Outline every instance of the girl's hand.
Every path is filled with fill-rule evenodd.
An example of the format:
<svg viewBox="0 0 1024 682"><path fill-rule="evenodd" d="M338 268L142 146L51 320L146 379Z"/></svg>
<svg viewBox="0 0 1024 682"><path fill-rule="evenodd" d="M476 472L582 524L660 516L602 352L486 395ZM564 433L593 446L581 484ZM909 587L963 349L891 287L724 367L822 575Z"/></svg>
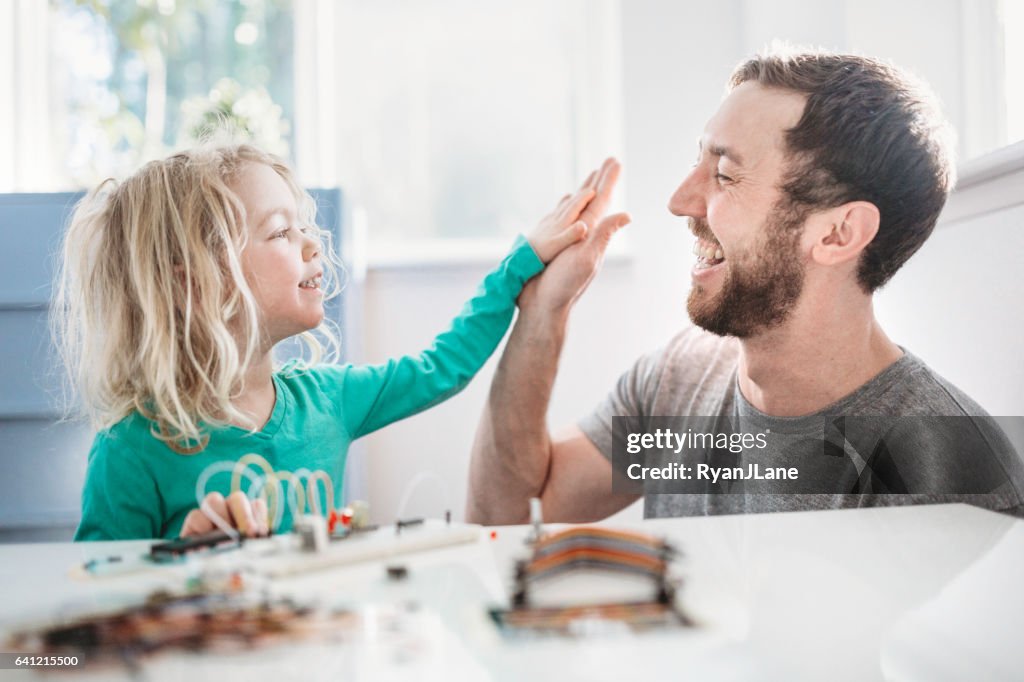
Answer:
<svg viewBox="0 0 1024 682"><path fill-rule="evenodd" d="M542 262L546 264L552 261L560 252L585 238L589 230L594 228L597 221L605 209L612 189L618 176L619 164L616 160L610 158L605 161L601 168L591 173L576 194L566 194L551 213L541 220L537 227L527 236L527 240ZM593 202L601 205L590 208L597 208L596 216L587 213L588 206ZM604 180L599 188L599 179Z"/></svg>
<svg viewBox="0 0 1024 682"><path fill-rule="evenodd" d="M238 530L241 535L248 537L261 537L269 534L268 510L264 499L251 500L240 491L236 491L226 499L219 492L212 492L205 497L200 508L190 511L187 516L180 532L181 537L203 534L219 528L209 514L214 514L229 526Z"/></svg>

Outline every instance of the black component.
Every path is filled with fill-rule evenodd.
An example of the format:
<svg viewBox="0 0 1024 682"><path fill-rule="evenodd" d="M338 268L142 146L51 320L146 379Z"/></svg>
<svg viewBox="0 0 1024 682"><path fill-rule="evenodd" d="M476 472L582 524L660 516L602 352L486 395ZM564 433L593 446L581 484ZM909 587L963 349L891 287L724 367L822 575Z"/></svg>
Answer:
<svg viewBox="0 0 1024 682"><path fill-rule="evenodd" d="M397 581L405 580L408 576L408 568L404 565L391 565L387 567L387 575L390 580Z"/></svg>
<svg viewBox="0 0 1024 682"><path fill-rule="evenodd" d="M527 568L528 562L524 560L518 560L515 564L515 570L513 600L513 606L516 608L524 608L527 604Z"/></svg>
<svg viewBox="0 0 1024 682"><path fill-rule="evenodd" d="M83 566L86 570L91 570L105 563L119 563L123 561L122 556L110 556L105 558L98 558L92 559L84 563Z"/></svg>
<svg viewBox="0 0 1024 682"><path fill-rule="evenodd" d="M77 648L87 652L93 652L101 643L101 635L99 627L92 623L83 623L53 629L44 634L43 640L47 651L69 647Z"/></svg>
<svg viewBox="0 0 1024 682"><path fill-rule="evenodd" d="M399 535L404 527L408 527L425 523L423 518L412 518L414 519L397 520L395 524L396 531L396 535Z"/></svg>
<svg viewBox="0 0 1024 682"><path fill-rule="evenodd" d="M190 551L206 548L210 548L228 544L242 544L243 540L242 536L233 537L220 530L216 530L204 534L182 538L180 537L174 540L153 545L150 550L150 557L156 561L165 561L174 559Z"/></svg>

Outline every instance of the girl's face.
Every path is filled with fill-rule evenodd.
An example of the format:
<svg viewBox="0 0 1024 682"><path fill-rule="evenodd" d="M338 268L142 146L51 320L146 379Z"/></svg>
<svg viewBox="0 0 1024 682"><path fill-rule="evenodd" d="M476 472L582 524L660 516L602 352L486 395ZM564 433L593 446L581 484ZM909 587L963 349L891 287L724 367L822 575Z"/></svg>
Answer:
<svg viewBox="0 0 1024 682"><path fill-rule="evenodd" d="M296 201L288 185L272 167L259 163L248 163L240 169L231 184L245 208L249 241L241 255L243 271L254 296L261 315L262 331L272 344L318 326L324 318L323 296L321 282L323 273L318 242L313 227L300 224Z"/></svg>

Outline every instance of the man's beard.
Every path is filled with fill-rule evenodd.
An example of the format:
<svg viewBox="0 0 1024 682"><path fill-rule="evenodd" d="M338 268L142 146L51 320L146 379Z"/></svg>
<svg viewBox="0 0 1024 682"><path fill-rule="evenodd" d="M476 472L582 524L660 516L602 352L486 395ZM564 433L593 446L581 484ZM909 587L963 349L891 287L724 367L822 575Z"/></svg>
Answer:
<svg viewBox="0 0 1024 682"><path fill-rule="evenodd" d="M688 298L687 307L691 320L697 325L716 335L749 338L758 332L776 327L784 321L793 308L802 291L805 271L799 257L798 245L806 215L785 206L776 206L766 225L767 238L752 261L726 260L727 272L720 292L711 299L703 287L695 283ZM693 231L699 236L712 234L705 221L699 219L694 222Z"/></svg>

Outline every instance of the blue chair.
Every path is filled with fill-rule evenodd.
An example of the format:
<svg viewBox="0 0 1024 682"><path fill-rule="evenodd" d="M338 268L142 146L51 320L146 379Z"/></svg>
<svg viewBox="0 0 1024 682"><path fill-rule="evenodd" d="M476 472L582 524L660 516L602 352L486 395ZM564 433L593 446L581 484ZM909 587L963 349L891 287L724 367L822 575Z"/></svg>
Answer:
<svg viewBox="0 0 1024 682"><path fill-rule="evenodd" d="M0 420L0 542L70 540L80 516L80 498L93 431L87 423L61 422L58 399L63 369L50 341L48 319L54 275L62 234L82 193L32 193L24 194L0 194L0 232L4 240L0 255ZM347 232L342 191L338 189L309 190L318 203L318 224L334 233L335 247L340 249ZM326 313L338 326L346 340L350 338L346 316L357 317L360 285L357 277L349 277L344 296L328 302ZM282 344L284 353L294 352L295 347ZM345 342L346 354L351 354L353 345ZM358 273L359 268L349 266L350 271Z"/></svg>

